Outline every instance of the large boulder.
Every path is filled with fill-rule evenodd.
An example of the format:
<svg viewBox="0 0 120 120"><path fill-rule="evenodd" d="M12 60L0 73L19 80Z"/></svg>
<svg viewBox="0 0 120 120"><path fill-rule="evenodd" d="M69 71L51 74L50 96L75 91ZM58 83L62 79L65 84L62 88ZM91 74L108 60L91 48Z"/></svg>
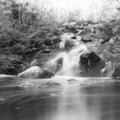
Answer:
<svg viewBox="0 0 120 120"><path fill-rule="evenodd" d="M102 59L93 52L86 52L88 53L83 53L80 57L79 64L80 62L80 71L81 69L80 75L83 77L111 77L113 75L114 71L114 64L111 62L110 61L108 62L103 61Z"/></svg>
<svg viewBox="0 0 120 120"><path fill-rule="evenodd" d="M46 70L44 70L38 66L33 66L24 71L19 74L18 73L18 77L25 78L50 78L55 75L53 75L53 74Z"/></svg>
<svg viewBox="0 0 120 120"><path fill-rule="evenodd" d="M98 56L93 52L86 52L88 53L83 53L80 57L80 58L79 62L81 66L86 67L92 67L96 65L97 63L101 61L101 58Z"/></svg>

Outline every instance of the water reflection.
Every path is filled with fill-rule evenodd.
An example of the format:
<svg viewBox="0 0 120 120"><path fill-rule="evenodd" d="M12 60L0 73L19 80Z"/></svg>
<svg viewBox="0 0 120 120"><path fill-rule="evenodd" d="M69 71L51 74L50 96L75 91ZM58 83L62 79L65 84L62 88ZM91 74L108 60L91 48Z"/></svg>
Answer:
<svg viewBox="0 0 120 120"><path fill-rule="evenodd" d="M74 84L72 85L66 86L64 90L63 88L63 92L64 94L59 96L59 100L58 107L55 117L54 115L51 120L99 120L99 114L97 114L96 110L99 111L96 109L95 111L90 109L89 108L89 104L87 102L86 96L82 95L81 91L80 90L80 85L78 84Z"/></svg>
<svg viewBox="0 0 120 120"><path fill-rule="evenodd" d="M41 87L37 88L18 89L14 90L12 89L8 91L0 91L0 97L6 98L6 102L0 102L0 120L119 120L120 118L120 95L119 97L120 89L120 83L119 81L109 82L103 82L99 83L89 84L84 85L84 87L81 87L80 82L74 81L76 82L68 83L70 82L62 83L59 87L58 84L45 84Z"/></svg>

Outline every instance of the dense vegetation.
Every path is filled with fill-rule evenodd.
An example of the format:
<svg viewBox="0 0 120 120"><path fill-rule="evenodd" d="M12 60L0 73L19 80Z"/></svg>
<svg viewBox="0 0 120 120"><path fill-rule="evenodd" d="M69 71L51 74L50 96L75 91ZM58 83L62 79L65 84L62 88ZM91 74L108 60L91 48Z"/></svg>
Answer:
<svg viewBox="0 0 120 120"><path fill-rule="evenodd" d="M20 3L17 3L13 0L7 0L3 1L1 0L0 3L0 16L1 14L0 19L0 73L12 74L16 74L23 68L21 67L25 65L29 66L29 64L25 62L27 59L28 58L38 51L42 50L40 49L45 49L46 46L41 43L43 43L47 40L50 40L51 36L55 33L55 29L56 25L55 21L49 17L49 21L48 19L44 19L45 16L41 14L42 15L38 15L37 10L38 9L32 8L30 10L29 5L29 3L24 4L24 5Z"/></svg>

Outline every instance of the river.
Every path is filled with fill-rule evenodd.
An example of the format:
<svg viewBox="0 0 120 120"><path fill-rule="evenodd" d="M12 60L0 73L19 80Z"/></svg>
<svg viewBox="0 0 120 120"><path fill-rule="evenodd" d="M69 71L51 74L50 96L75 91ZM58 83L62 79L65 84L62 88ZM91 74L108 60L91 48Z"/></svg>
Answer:
<svg viewBox="0 0 120 120"><path fill-rule="evenodd" d="M17 78L11 79L0 79L0 120L119 120L120 118L120 80L118 79L106 78L73 78L63 77L58 76L51 79L21 79Z"/></svg>

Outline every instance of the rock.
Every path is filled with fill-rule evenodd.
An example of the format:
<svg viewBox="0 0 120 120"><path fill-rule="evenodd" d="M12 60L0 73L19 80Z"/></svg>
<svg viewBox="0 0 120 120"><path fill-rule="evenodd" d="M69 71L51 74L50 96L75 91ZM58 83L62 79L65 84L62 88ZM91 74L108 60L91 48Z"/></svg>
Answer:
<svg viewBox="0 0 120 120"><path fill-rule="evenodd" d="M53 74L46 70L44 70L38 66L33 66L24 71L19 74L18 73L18 77L25 78L50 78L55 75L53 75Z"/></svg>
<svg viewBox="0 0 120 120"><path fill-rule="evenodd" d="M71 26L67 26L66 28L69 32L76 33L79 31L75 28L77 27Z"/></svg>
<svg viewBox="0 0 120 120"><path fill-rule="evenodd" d="M60 42L60 37L56 35L52 36L52 37L45 40L44 41L43 43L48 46L54 45Z"/></svg>
<svg viewBox="0 0 120 120"><path fill-rule="evenodd" d="M50 72L46 70L42 70L44 71L39 74L39 78L50 78L54 76L55 75Z"/></svg>
<svg viewBox="0 0 120 120"><path fill-rule="evenodd" d="M59 71L63 64L63 58L62 53L58 55L54 58L47 62L46 66L45 66L48 71L50 71L55 74Z"/></svg>
<svg viewBox="0 0 120 120"><path fill-rule="evenodd" d="M74 42L71 40L68 41L68 39L65 44L65 49L67 50L73 47L74 46Z"/></svg>
<svg viewBox="0 0 120 120"><path fill-rule="evenodd" d="M93 39L92 38L90 35L84 35L81 37L81 41L86 42L84 43L91 42L92 42Z"/></svg>
<svg viewBox="0 0 120 120"><path fill-rule="evenodd" d="M115 65L110 61L109 61L107 62L106 62L105 66L101 71L101 72L103 76L112 77L114 73L115 69Z"/></svg>
<svg viewBox="0 0 120 120"><path fill-rule="evenodd" d="M120 25L116 25L114 29L113 28L113 33L119 35L120 35Z"/></svg>
<svg viewBox="0 0 120 120"><path fill-rule="evenodd" d="M6 78L4 79L9 78L11 79L17 76L13 75L0 74L0 78Z"/></svg>
<svg viewBox="0 0 120 120"><path fill-rule="evenodd" d="M51 40L53 44L56 44L60 42L60 37L58 36L52 36Z"/></svg>
<svg viewBox="0 0 120 120"><path fill-rule="evenodd" d="M112 76L114 72L114 68L115 68L113 63L111 61L107 62L106 62L101 58L98 56L93 52L86 52L88 53L83 53L80 57L79 64L80 62L80 75L83 77L110 77Z"/></svg>
<svg viewBox="0 0 120 120"><path fill-rule="evenodd" d="M20 84L19 87L30 88L32 88L37 87L35 85L29 82L27 82Z"/></svg>
<svg viewBox="0 0 120 120"><path fill-rule="evenodd" d="M100 39L99 42L103 44L105 43L105 40L104 39Z"/></svg>
<svg viewBox="0 0 120 120"><path fill-rule="evenodd" d="M66 41L70 41L73 36L76 36L72 33L65 33L60 36L61 42L60 41L59 47L60 49L64 49L66 44Z"/></svg>
<svg viewBox="0 0 120 120"><path fill-rule="evenodd" d="M92 32L90 28L86 28L84 29L77 33L80 35L85 35Z"/></svg>
<svg viewBox="0 0 120 120"><path fill-rule="evenodd" d="M76 37L76 41L79 41L80 42L82 37L77 35Z"/></svg>
<svg viewBox="0 0 120 120"><path fill-rule="evenodd" d="M53 87L54 86L60 86L61 84L57 82L47 82L42 84L43 85L45 85Z"/></svg>
<svg viewBox="0 0 120 120"><path fill-rule="evenodd" d="M64 28L63 32L68 32L77 33L78 31L76 27L76 23L75 22L71 22L69 23L67 22L63 24Z"/></svg>
<svg viewBox="0 0 120 120"><path fill-rule="evenodd" d="M109 41L110 39L113 35L113 31L111 27L109 26L104 26L104 28L98 29L97 28L96 34L99 39L103 39L103 41L101 43L103 44Z"/></svg>
<svg viewBox="0 0 120 120"><path fill-rule="evenodd" d="M108 39L101 39L99 40L101 44L104 44L108 42L110 40Z"/></svg>
<svg viewBox="0 0 120 120"><path fill-rule="evenodd" d="M98 56L93 52L86 52L88 53L84 53L80 56L80 60L79 61L80 65L86 68L87 66L87 68L90 67L94 67L97 63L101 61L101 58Z"/></svg>
<svg viewBox="0 0 120 120"><path fill-rule="evenodd" d="M101 29L96 28L95 31L96 36L98 39L102 39L103 37L103 31L102 33Z"/></svg>
<svg viewBox="0 0 120 120"><path fill-rule="evenodd" d="M112 76L113 77L115 78L120 77L120 65L118 65L117 67L116 65L114 72Z"/></svg>
<svg viewBox="0 0 120 120"><path fill-rule="evenodd" d="M109 36L109 39L112 35L113 37L113 30L111 26L107 25L106 24L103 30L104 34L108 36Z"/></svg>
<svg viewBox="0 0 120 120"><path fill-rule="evenodd" d="M46 50L42 50L42 53L50 53L52 51L49 49L44 49Z"/></svg>
<svg viewBox="0 0 120 120"><path fill-rule="evenodd" d="M67 33L65 33L60 36L60 40L63 41L69 40L70 39L74 37L76 35L70 32Z"/></svg>
<svg viewBox="0 0 120 120"><path fill-rule="evenodd" d="M76 35L74 36L72 36L71 39L76 39Z"/></svg>
<svg viewBox="0 0 120 120"><path fill-rule="evenodd" d="M114 44L117 40L118 39L115 35L115 37L112 37L109 41L110 44L113 45L114 45Z"/></svg>
<svg viewBox="0 0 120 120"><path fill-rule="evenodd" d="M53 41L51 39L47 39L43 42L45 46L46 45L49 46L53 45Z"/></svg>
<svg viewBox="0 0 120 120"><path fill-rule="evenodd" d="M18 77L26 78L29 77L34 78L38 78L40 73L44 71L39 67L37 66L33 66L24 71L19 74L18 73Z"/></svg>
<svg viewBox="0 0 120 120"><path fill-rule="evenodd" d="M78 80L74 79L73 79L66 80L70 83L68 84L74 84L78 82Z"/></svg>
<svg viewBox="0 0 120 120"><path fill-rule="evenodd" d="M66 41L61 41L59 45L60 50L61 49L64 49L65 47L65 45Z"/></svg>

